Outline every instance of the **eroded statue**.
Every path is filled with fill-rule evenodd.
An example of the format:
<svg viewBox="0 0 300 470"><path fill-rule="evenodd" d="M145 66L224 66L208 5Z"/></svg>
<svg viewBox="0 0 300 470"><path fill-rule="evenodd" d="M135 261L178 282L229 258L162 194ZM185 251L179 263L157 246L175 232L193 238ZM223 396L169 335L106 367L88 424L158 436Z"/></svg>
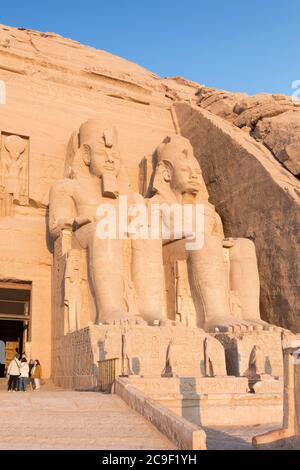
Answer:
<svg viewBox="0 0 300 470"><path fill-rule="evenodd" d="M107 237L102 239L97 234L97 224L99 220L97 213L98 208L107 204L114 206L118 216L119 207L118 200L121 195L127 197L128 204L143 203L143 197L131 190L121 160L116 129L104 119L91 119L81 125L79 133L74 133L70 143L74 150L68 153L65 171L65 178L57 182L52 188L50 194L50 213L49 220L50 232L55 240L66 229L72 231L73 247L87 249L89 278L94 295L97 311L96 323L112 323L124 320L140 321L141 317L149 322L162 319L162 288L160 282L163 270L161 249L157 241L145 240L131 240L131 270L132 281L136 294L125 292L125 285L129 283L125 276L124 255L124 239ZM132 299L137 298L137 307L128 308L132 302L128 300L128 296Z"/></svg>
<svg viewBox="0 0 300 470"><path fill-rule="evenodd" d="M204 182L199 164L194 156L193 149L189 141L181 136L176 135L171 137L167 137L157 148L154 161L154 173L152 177L152 197L149 203L168 204L189 204L193 205L200 204L204 205L204 243L201 249L186 250L186 259L192 296L197 311L197 326L211 332L218 331L244 331L256 329L268 329L272 326L261 320L259 308L259 277L254 243L250 239L236 238L224 239L222 222L213 205L209 203L207 190ZM230 266L229 273L224 259L224 248L228 249Z"/></svg>

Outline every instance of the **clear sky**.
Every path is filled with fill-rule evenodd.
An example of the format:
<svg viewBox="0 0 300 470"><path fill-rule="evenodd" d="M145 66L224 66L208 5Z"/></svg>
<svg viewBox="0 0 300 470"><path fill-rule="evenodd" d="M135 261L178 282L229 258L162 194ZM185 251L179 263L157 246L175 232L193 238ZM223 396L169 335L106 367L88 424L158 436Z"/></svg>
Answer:
<svg viewBox="0 0 300 470"><path fill-rule="evenodd" d="M179 75L205 85L233 91L245 91L249 93L266 92L292 94L291 84L295 80L300 80L300 0L253 0L249 1L235 0L87 0L53 0L47 1L21 0L1 1L0 12L0 22L12 26L54 32L99 49L103 49L137 63L164 77Z"/></svg>

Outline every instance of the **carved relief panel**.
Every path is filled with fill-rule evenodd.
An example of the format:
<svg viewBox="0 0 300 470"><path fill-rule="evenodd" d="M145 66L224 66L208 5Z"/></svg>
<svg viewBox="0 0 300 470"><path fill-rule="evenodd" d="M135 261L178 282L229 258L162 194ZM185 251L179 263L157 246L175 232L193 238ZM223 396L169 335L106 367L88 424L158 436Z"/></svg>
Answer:
<svg viewBox="0 0 300 470"><path fill-rule="evenodd" d="M0 153L0 216L8 216L13 215L14 209L14 204L23 205L28 205L28 187L29 155L29 138L27 137L1 132Z"/></svg>
<svg viewBox="0 0 300 470"><path fill-rule="evenodd" d="M79 330L83 326L87 326L83 320L83 313L88 310L87 300L86 296L87 290L87 279L86 264L84 261L86 254L85 250L75 249L70 249L66 256L66 262L64 278L64 326L65 334L71 332Z"/></svg>

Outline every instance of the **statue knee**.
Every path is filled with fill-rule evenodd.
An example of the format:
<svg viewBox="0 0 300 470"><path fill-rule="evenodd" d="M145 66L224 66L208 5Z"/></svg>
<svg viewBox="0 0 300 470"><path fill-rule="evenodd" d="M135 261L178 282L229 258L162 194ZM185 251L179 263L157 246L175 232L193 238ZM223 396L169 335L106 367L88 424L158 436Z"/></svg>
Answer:
<svg viewBox="0 0 300 470"><path fill-rule="evenodd" d="M241 259L239 260L247 259L251 259L256 261L256 252L255 245L253 241L247 238L235 238L237 239L233 239L233 244L229 251L230 251L230 258L233 259Z"/></svg>

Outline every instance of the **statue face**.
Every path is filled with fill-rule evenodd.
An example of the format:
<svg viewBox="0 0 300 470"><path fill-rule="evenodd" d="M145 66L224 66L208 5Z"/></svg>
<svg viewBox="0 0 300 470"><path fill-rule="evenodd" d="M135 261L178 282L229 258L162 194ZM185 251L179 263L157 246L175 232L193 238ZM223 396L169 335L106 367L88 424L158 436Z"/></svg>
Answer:
<svg viewBox="0 0 300 470"><path fill-rule="evenodd" d="M91 146L90 165L90 169L91 173L98 177L102 177L104 173L110 172L117 176L119 172L120 168L120 156L116 146L106 147L103 142L96 142Z"/></svg>
<svg viewBox="0 0 300 470"><path fill-rule="evenodd" d="M172 161L173 170L171 179L171 183L172 189L181 194L185 193L195 195L199 192L203 183L202 174L199 164L195 157L194 157L192 149L185 149L184 152L178 152L178 155L173 156Z"/></svg>

